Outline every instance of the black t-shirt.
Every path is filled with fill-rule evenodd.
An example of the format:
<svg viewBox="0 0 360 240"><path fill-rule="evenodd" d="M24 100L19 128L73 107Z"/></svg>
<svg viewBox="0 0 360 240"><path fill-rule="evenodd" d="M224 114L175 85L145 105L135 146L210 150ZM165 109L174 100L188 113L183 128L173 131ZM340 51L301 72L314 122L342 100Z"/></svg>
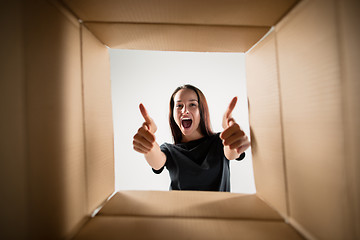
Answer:
<svg viewBox="0 0 360 240"><path fill-rule="evenodd" d="M222 141L219 136L220 132L211 136L204 137L200 139L185 143L173 144L165 143L160 146L161 151L165 153L166 157L166 161L165 166L168 170L171 178L170 190L191 190L214 191L219 191L230 192L230 176L229 161L224 154ZM158 174L163 171L164 167L163 166L160 170L152 170ZM243 152L237 160L241 160L246 156Z"/></svg>

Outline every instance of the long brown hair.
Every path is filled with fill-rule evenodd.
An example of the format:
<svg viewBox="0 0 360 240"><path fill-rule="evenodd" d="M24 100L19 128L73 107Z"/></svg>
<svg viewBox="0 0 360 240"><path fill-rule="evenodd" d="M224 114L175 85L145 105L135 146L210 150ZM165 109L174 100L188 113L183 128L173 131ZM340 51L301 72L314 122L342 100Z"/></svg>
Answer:
<svg viewBox="0 0 360 240"><path fill-rule="evenodd" d="M205 136L209 136L214 134L211 128L211 126L208 107L206 99L204 95L201 91L201 90L194 86L188 84L177 87L171 96L170 100L169 111L169 122L173 138L175 144L180 143L181 143L182 137L182 133L180 129L176 123L173 116L174 106L175 105L174 98L175 94L182 89L189 89L193 90L196 94L198 98L199 109L200 115L200 121L199 125L201 133Z"/></svg>

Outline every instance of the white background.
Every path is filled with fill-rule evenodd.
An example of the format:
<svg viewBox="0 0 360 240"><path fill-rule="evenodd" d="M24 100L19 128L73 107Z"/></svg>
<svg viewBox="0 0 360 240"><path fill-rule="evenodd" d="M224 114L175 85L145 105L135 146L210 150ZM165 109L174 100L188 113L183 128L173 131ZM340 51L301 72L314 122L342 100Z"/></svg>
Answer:
<svg viewBox="0 0 360 240"><path fill-rule="evenodd" d="M231 100L234 96L238 96L238 102L233 112L233 116L249 137L249 130L245 72L245 55L241 53L206 53L127 50L109 49L111 62L111 75L115 154L115 190L168 190L170 182L169 175L166 169L159 175L153 173L142 154L135 152L132 147L132 138L142 124L143 120L138 107L139 103L143 103L159 128L155 136L160 146L163 142L173 143L168 121L169 103L170 97L175 88L184 84L191 84L199 88L204 94L208 102L211 121L214 132L221 132L222 116ZM256 193L252 165L251 151L249 148L246 152L246 158L242 161L231 161L231 191L241 193Z"/></svg>

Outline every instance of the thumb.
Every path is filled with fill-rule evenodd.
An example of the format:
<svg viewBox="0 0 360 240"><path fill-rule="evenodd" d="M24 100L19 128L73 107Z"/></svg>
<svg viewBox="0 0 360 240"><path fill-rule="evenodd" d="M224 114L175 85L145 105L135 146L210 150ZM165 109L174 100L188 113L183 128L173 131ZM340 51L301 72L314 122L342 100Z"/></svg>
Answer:
<svg viewBox="0 0 360 240"><path fill-rule="evenodd" d="M232 125L235 121L231 116L232 112L234 109L236 105L237 101L237 97L234 97L231 101L223 117L222 125L225 130L227 127Z"/></svg>
<svg viewBox="0 0 360 240"><path fill-rule="evenodd" d="M234 97L231 101L225 113L225 117L228 118L230 118L231 114L235 107L237 102L237 97Z"/></svg>
<svg viewBox="0 0 360 240"><path fill-rule="evenodd" d="M139 107L141 113L145 121L144 124L146 126L147 130L154 134L157 130L157 127L155 123L149 115L146 109L143 104L140 104Z"/></svg>
<svg viewBox="0 0 360 240"><path fill-rule="evenodd" d="M142 103L140 103L139 108L142 115L146 123L150 124L151 123L151 119L149 115L148 114L147 110L146 109Z"/></svg>

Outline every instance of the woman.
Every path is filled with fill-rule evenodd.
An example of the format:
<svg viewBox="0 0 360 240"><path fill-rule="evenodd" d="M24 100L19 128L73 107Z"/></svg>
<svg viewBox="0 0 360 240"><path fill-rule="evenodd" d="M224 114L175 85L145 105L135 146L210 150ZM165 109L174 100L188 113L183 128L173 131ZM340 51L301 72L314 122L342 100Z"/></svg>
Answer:
<svg viewBox="0 0 360 240"><path fill-rule="evenodd" d="M224 132L215 134L211 130L208 107L205 96L199 89L191 85L183 85L175 90L171 97L170 102L169 121L174 141L174 144L165 143L159 146L155 139L155 133L157 128L153 120L148 114L144 106L141 103L139 107L145 121L134 136L133 143L134 150L143 154L155 173L160 174L165 166L169 171L171 181L170 190L230 191L230 178L229 161L234 159L241 160L246 156L244 152L250 145L248 138L231 116L233 110L237 101L236 97L233 98L223 117L223 124Z"/></svg>

